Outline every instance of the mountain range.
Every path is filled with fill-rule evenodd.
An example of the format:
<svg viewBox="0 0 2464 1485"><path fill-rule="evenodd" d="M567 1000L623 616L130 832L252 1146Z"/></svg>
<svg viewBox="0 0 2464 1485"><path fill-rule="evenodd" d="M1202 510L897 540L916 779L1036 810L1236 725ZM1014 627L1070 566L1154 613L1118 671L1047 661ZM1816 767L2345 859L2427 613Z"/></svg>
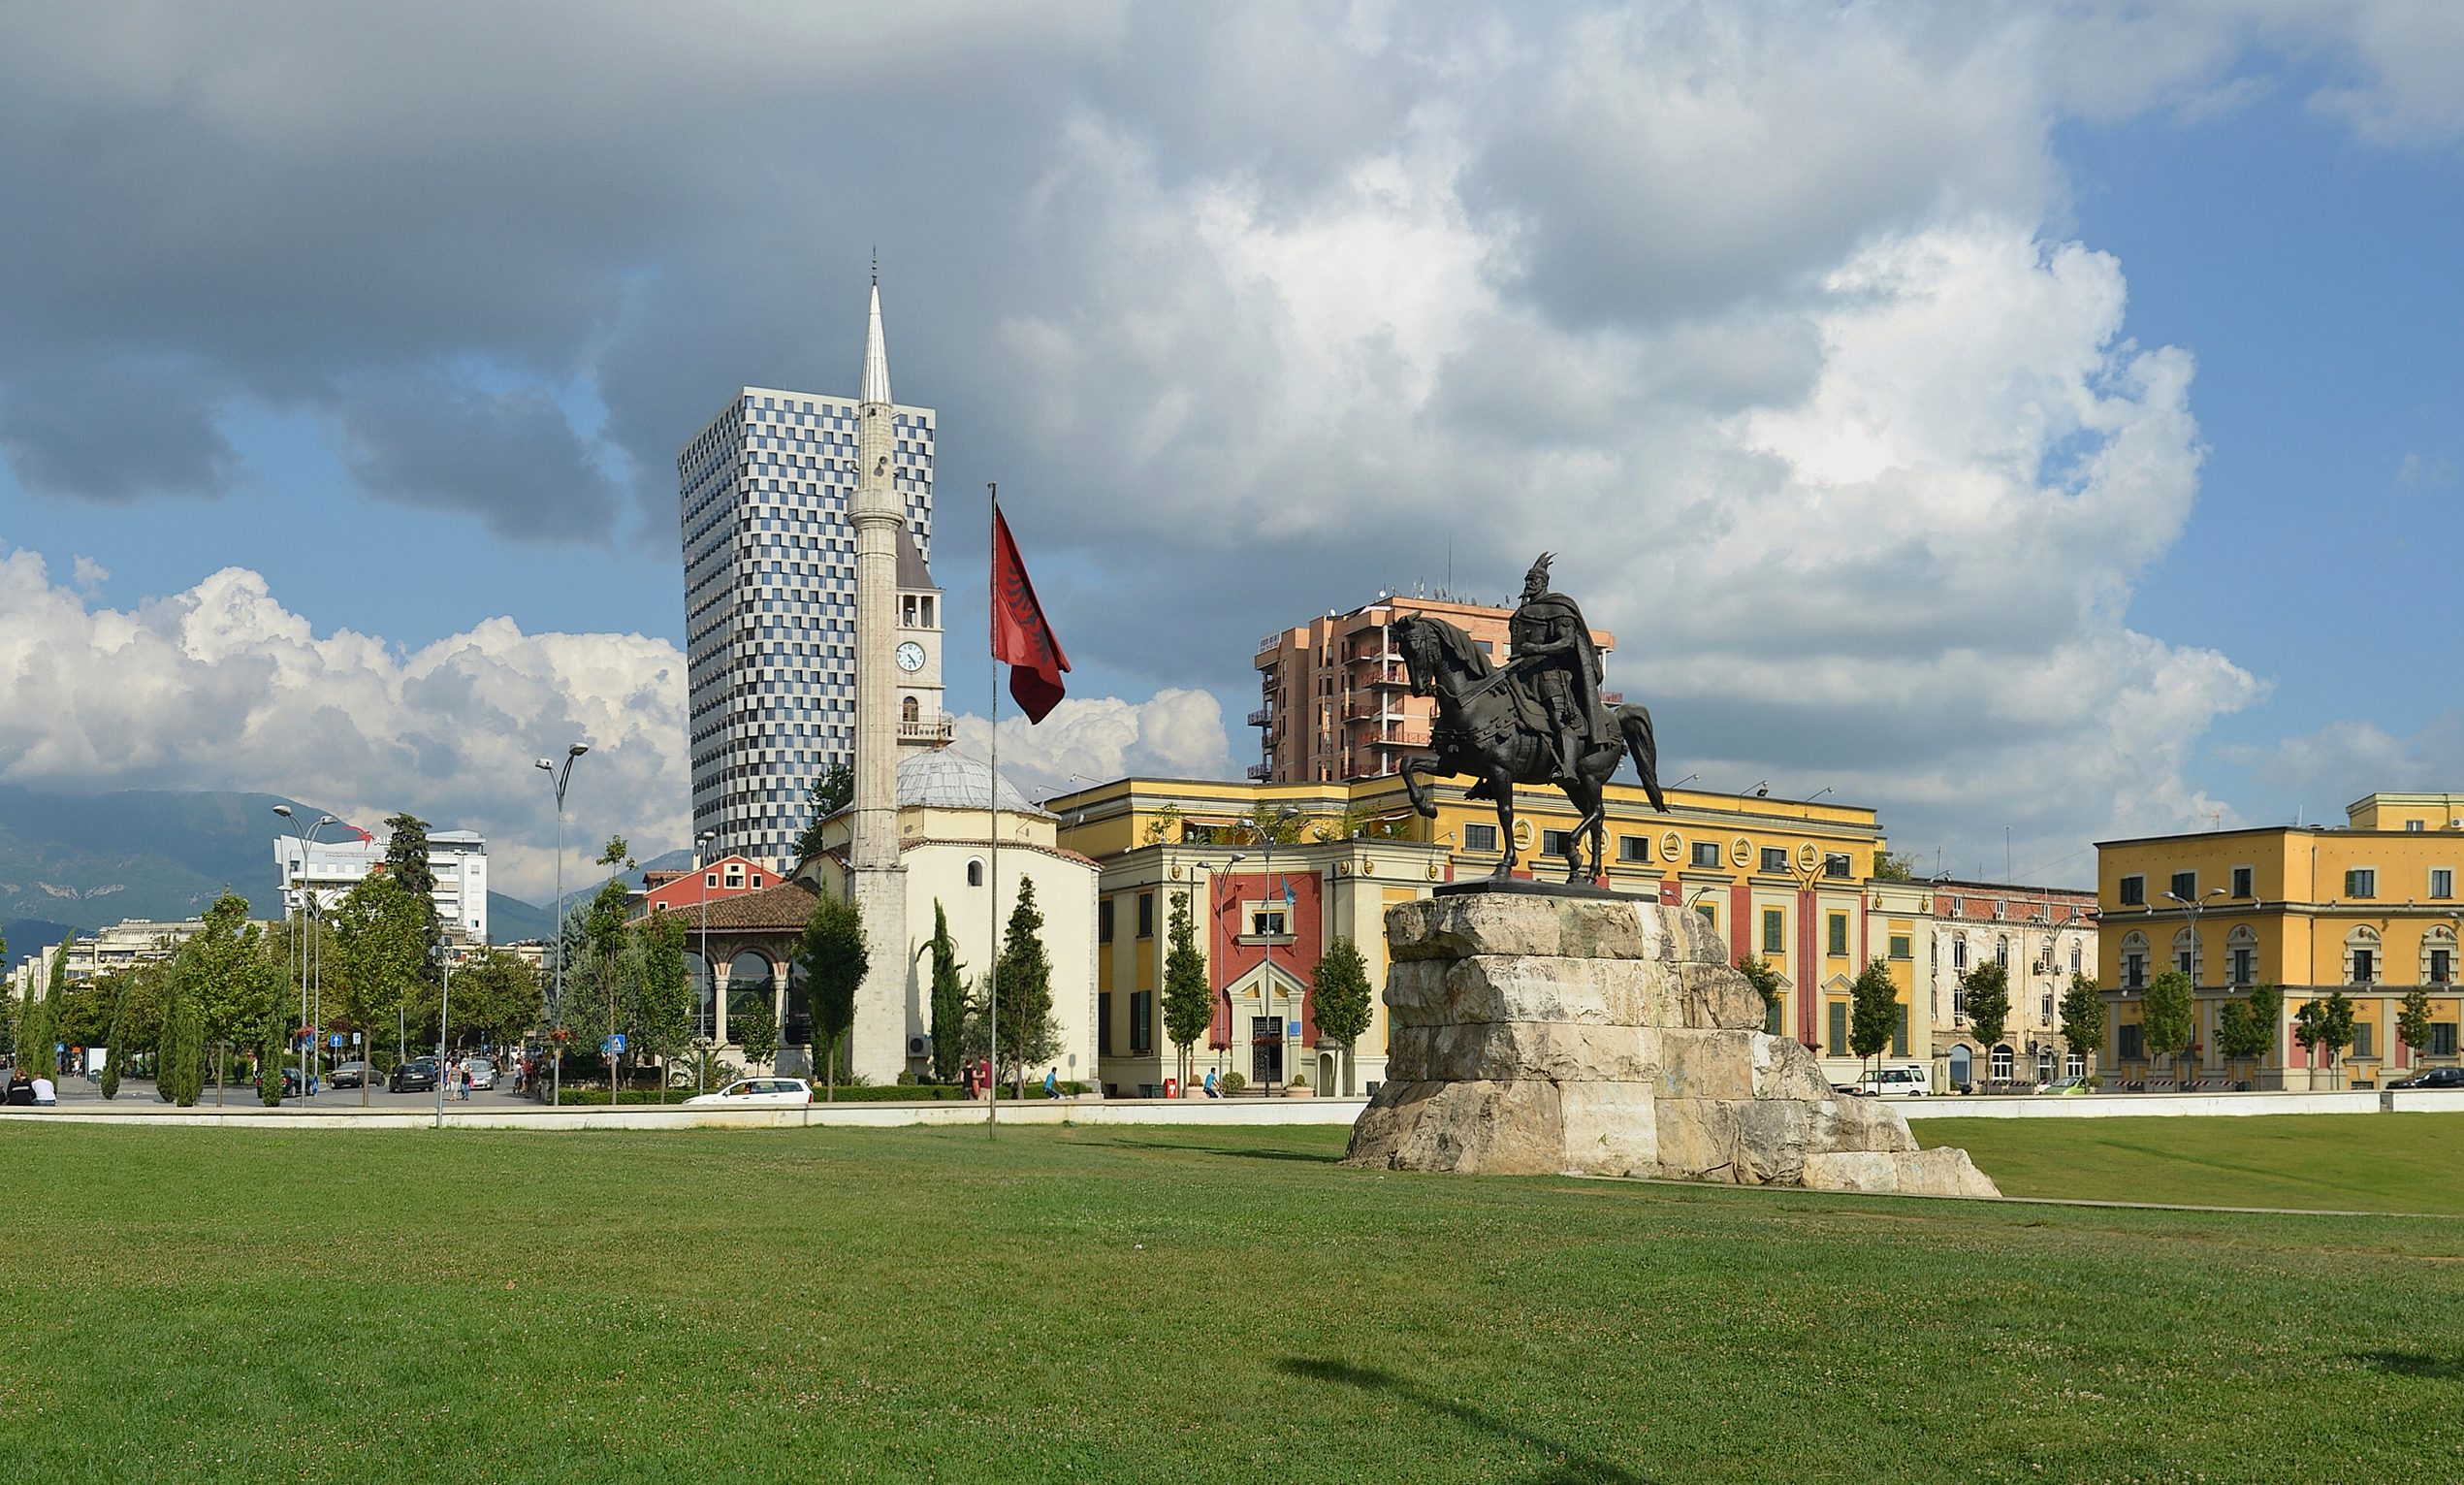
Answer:
<svg viewBox="0 0 2464 1485"><path fill-rule="evenodd" d="M254 792L125 791L85 797L53 794L0 785L0 926L14 958L59 941L70 931L86 932L130 919L176 920L197 916L226 888L249 898L252 918L278 916L280 880L272 850L272 838L288 826L271 812L279 803L311 822L328 811L280 796ZM489 893L490 936L497 944L545 935L552 930L554 912L494 890Z"/></svg>

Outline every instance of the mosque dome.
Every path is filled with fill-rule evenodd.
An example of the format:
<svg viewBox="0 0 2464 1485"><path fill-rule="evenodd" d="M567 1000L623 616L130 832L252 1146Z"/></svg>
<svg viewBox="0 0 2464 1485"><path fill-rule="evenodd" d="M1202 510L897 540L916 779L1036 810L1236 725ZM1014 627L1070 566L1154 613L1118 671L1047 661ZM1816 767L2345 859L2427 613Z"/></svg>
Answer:
<svg viewBox="0 0 2464 1485"><path fill-rule="evenodd" d="M990 810L994 773L988 764L942 746L903 759L896 769L898 806L954 810ZM1049 817L1026 798L1006 777L999 781L999 807L1006 812Z"/></svg>

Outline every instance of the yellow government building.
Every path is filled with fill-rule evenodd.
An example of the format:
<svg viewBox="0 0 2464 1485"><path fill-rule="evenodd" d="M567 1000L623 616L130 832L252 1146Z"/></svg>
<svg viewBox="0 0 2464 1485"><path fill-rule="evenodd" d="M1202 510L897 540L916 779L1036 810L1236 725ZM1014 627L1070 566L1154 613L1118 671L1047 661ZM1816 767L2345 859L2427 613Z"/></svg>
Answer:
<svg viewBox="0 0 2464 1485"><path fill-rule="evenodd" d="M1468 778L1430 784L1436 819L1413 814L1400 777L1289 783L1125 779L1049 799L1044 806L1062 822L1057 844L1099 863L1098 984L1103 1081L1124 1094L1159 1087L1177 1066L1157 1011L1173 901L1186 894L1218 1004L1217 1026L1197 1044L1197 1069L1307 1078L1316 1087L1358 1093L1382 1078L1386 1031L1382 1005L1370 1031L1346 1055L1315 1034L1305 983L1328 938L1349 935L1366 957L1373 986L1385 984L1383 909L1445 883L1489 876L1501 855L1493 806L1462 798ZM1891 1057L1933 1061L1930 997L1915 995L1914 947L1928 928L1926 884L1874 880L1873 865L1887 847L1872 809L1829 802L1672 789L1667 815L1652 810L1639 786L1609 787L1606 885L1696 910L1742 954L1761 954L1779 971L1787 992L1770 1026L1817 1049L1836 1083L1852 1081L1858 1066L1847 1045L1849 984L1870 957L1887 961L1906 1008ZM1555 789L1530 788L1516 792L1518 874L1561 881L1567 867L1555 854L1577 816ZM1286 823L1268 869L1258 821Z"/></svg>
<svg viewBox="0 0 2464 1485"><path fill-rule="evenodd" d="M2250 1076L2253 1070L2229 1068L2216 1048L2222 1006L2259 984L2279 985L2285 1009L2273 1048L2251 1079L2260 1087L2372 1087L2422 1065L2452 1065L2457 1060L2458 870L2464 868L2464 793L2381 793L2349 805L2345 825L2281 825L2098 843L2099 977L2111 1020L2102 1063L2108 1077L2171 1083L2167 1070L2151 1061L2139 1031L2145 987L2163 969L2187 970L2196 987L2198 1078L2217 1084ZM2322 1066L2290 1036L2298 1006L2341 989L2356 1004L2354 1039L2339 1069ZM2431 990L2431 1031L2425 1048L2407 1048L2396 1034L2401 1001L2417 986Z"/></svg>

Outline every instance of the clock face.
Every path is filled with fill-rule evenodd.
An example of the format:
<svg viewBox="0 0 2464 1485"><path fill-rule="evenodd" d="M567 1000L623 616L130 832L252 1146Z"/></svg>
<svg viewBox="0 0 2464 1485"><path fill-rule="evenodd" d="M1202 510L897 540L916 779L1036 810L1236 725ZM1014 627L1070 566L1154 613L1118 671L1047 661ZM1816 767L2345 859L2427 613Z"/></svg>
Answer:
<svg viewBox="0 0 2464 1485"><path fill-rule="evenodd" d="M917 671L923 666L926 657L924 649L917 643L911 641L900 644L895 653L896 662L902 670L910 672Z"/></svg>

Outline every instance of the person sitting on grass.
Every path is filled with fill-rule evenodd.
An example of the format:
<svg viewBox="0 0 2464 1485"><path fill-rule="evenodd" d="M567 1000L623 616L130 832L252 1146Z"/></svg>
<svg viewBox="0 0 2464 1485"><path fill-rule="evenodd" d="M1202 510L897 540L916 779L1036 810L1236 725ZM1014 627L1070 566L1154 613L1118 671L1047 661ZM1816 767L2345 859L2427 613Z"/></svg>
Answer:
<svg viewBox="0 0 2464 1485"><path fill-rule="evenodd" d="M12 1069L6 1092L6 1103L11 1106L31 1107L35 1101L32 1081L21 1067Z"/></svg>
<svg viewBox="0 0 2464 1485"><path fill-rule="evenodd" d="M36 1107L53 1107L56 1103L56 1088L47 1072L38 1071L32 1081L33 1101Z"/></svg>

